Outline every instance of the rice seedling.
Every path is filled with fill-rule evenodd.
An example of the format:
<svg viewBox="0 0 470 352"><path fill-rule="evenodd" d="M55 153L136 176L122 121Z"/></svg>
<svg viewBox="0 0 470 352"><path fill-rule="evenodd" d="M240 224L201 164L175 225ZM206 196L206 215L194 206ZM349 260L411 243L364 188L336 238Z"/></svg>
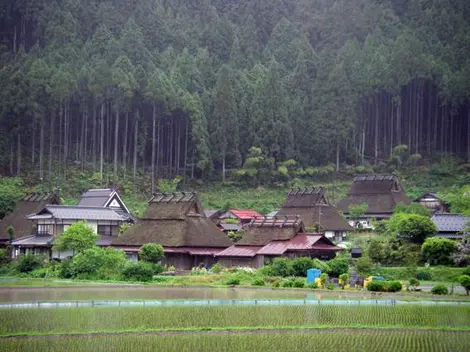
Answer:
<svg viewBox="0 0 470 352"><path fill-rule="evenodd" d="M395 352L399 351L430 352L446 351L453 352L467 351L470 344L470 334L464 332L448 331L426 331L410 330L386 331L378 330L338 331L322 331L310 333L302 332L278 332L274 334L258 333L210 333L160 336L154 335L130 335L87 337L73 337L8 340L1 341L1 345L5 351L46 351L50 352L59 351L75 352L80 351L141 351L190 352L220 351L229 352L252 351L268 352L277 351L296 351L300 352L321 351L370 351Z"/></svg>
<svg viewBox="0 0 470 352"><path fill-rule="evenodd" d="M366 326L371 327L436 327L468 329L470 325L470 307L466 306L375 306L300 305L302 306L270 306L190 307L127 307L81 308L29 309L0 309L0 335L85 332L106 332L132 330L137 331L193 328L197 329L229 327L246 327L250 328L273 327L323 326L344 327Z"/></svg>

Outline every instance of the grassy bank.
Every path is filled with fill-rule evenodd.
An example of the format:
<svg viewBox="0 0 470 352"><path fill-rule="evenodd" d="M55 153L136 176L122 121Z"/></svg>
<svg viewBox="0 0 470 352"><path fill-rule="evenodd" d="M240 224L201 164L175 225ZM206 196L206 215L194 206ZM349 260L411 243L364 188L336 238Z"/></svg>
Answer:
<svg viewBox="0 0 470 352"><path fill-rule="evenodd" d="M464 268L457 268L441 266L431 267L418 267L417 272L421 275L426 275L427 277L426 281L443 282L451 283L456 281L459 276L463 275ZM404 267L380 267L375 270L374 274L383 276L387 280L409 280L409 272L408 268Z"/></svg>

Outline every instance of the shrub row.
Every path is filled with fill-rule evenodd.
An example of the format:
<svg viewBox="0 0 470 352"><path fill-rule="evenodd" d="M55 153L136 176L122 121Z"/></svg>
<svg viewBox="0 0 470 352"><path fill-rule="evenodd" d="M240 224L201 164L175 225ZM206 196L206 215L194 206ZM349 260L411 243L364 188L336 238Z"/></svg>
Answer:
<svg viewBox="0 0 470 352"><path fill-rule="evenodd" d="M348 259L344 257L337 257L327 262L317 259L313 259L306 257L295 258L297 259L279 258L275 258L271 264L264 266L261 270L261 274L268 276L276 276L287 277L292 276L305 277L308 269L315 268L320 270L324 273L328 273L332 277L338 277L342 274L348 272Z"/></svg>
<svg viewBox="0 0 470 352"><path fill-rule="evenodd" d="M377 292L399 292L402 288L402 283L399 281L372 281L367 285L367 289L368 291Z"/></svg>

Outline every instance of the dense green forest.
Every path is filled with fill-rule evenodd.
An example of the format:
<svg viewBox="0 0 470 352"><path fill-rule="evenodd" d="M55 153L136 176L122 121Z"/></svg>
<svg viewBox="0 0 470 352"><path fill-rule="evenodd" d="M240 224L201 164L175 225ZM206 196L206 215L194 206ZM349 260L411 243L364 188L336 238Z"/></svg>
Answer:
<svg viewBox="0 0 470 352"><path fill-rule="evenodd" d="M279 165L293 159L301 167L333 164L338 169L351 165L377 164L390 159L395 145L408 145L409 153L436 160L447 154L470 160L470 0L127 0L28 0L0 2L0 169L2 175L25 175L31 182L66 182L70 168L93 171L103 182L103 173L132 180L142 173L153 173L156 178L180 176L187 178L225 177L225 173L242 167L256 146L257 157Z"/></svg>

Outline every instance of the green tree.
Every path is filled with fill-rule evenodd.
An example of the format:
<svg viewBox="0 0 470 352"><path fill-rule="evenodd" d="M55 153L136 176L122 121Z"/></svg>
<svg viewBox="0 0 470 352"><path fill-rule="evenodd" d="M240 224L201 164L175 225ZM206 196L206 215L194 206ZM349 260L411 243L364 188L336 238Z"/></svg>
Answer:
<svg viewBox="0 0 470 352"><path fill-rule="evenodd" d="M356 272L362 277L364 278L372 274L373 266L369 258L365 256L362 257L357 259L355 265Z"/></svg>
<svg viewBox="0 0 470 352"><path fill-rule="evenodd" d="M427 236L431 235L437 232L437 228L429 217L416 214L411 214L399 213L393 215L390 219L387 225L390 231L401 235L405 237L411 241L417 243L423 243Z"/></svg>
<svg viewBox="0 0 470 352"><path fill-rule="evenodd" d="M144 261L152 263L158 263L163 259L164 255L164 250L162 246L158 244L152 243L147 243L149 244L144 244L139 250L139 258Z"/></svg>
<svg viewBox="0 0 470 352"><path fill-rule="evenodd" d="M470 276L466 275L463 275L458 278L458 281L462 287L466 290L466 294L469 295L470 293Z"/></svg>
<svg viewBox="0 0 470 352"><path fill-rule="evenodd" d="M81 221L75 223L71 225L60 235L56 239L54 247L55 251L71 251L80 253L95 246L98 236L93 230L85 221Z"/></svg>
<svg viewBox="0 0 470 352"><path fill-rule="evenodd" d="M450 239L440 238L427 238L424 242L421 248L421 252L422 260L433 265L448 265L452 263L452 256L457 249L456 243Z"/></svg>
<svg viewBox="0 0 470 352"><path fill-rule="evenodd" d="M362 204L350 204L348 208L351 218L355 219L359 219L360 218L364 215L368 208L368 204L365 202L360 203Z"/></svg>

